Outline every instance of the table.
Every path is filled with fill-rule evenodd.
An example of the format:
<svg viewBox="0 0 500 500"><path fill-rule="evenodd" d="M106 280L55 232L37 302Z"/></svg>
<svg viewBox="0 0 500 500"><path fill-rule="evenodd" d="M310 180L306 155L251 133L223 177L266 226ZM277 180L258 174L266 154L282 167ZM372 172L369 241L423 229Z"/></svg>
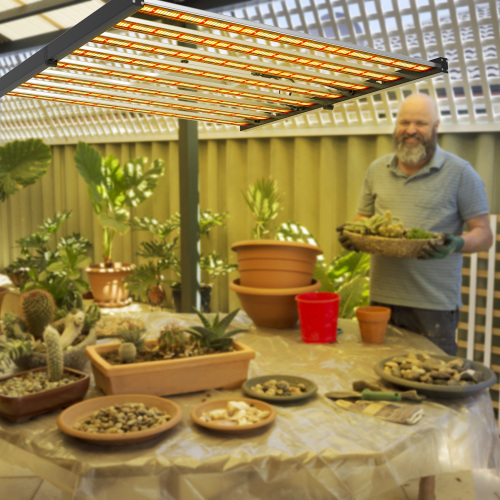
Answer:
<svg viewBox="0 0 500 500"><path fill-rule="evenodd" d="M57 411L17 425L0 418L0 453L14 462L31 468L35 474L51 482L62 490L67 498L104 500L121 498L146 499L223 499L228 498L255 499L369 499L412 479L443 473L480 468L500 468L500 445L488 390L457 400L427 400L422 403L426 414L417 425L406 426L348 412L337 407L324 393L333 390L350 390L352 380L379 381L372 368L377 361L392 355L415 351L439 354L440 350L421 336L390 327L384 345L370 345L361 343L356 321L339 319L339 325L343 330L335 344L306 344L301 341L300 330L268 330L255 328L244 314L240 313L235 326L247 326L251 331L236 335L238 339L256 350L256 357L250 364L249 377L268 374L295 374L314 380L318 386L318 396L293 406L276 405L277 417L272 426L243 435L218 434L197 427L189 418L191 408L209 398L241 397L241 390L219 390L169 397L180 405L184 413L182 422L165 434L151 441L124 447L103 447L78 441L61 433L56 426ZM168 318L174 316L189 324L195 323L194 316L163 312L137 313L154 331ZM92 387L87 397L102 395L96 388Z"/></svg>

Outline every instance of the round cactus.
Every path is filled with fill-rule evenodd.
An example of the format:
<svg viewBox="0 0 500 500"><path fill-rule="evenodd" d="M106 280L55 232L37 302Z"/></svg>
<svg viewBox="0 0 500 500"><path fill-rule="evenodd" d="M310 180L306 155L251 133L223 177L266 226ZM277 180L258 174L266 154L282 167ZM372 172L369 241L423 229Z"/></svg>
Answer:
<svg viewBox="0 0 500 500"><path fill-rule="evenodd" d="M131 342L123 342L119 347L119 355L121 363L131 363L135 361L137 350L135 345Z"/></svg>
<svg viewBox="0 0 500 500"><path fill-rule="evenodd" d="M58 331L49 325L44 331L43 336L47 353L47 365L49 380L52 381L57 381L62 378L64 369L64 363L63 350L60 341L60 336Z"/></svg>
<svg viewBox="0 0 500 500"><path fill-rule="evenodd" d="M29 332L37 339L41 339L45 328L53 321L56 310L56 304L54 298L47 290L41 289L32 289L22 294L20 298L20 304L26 326Z"/></svg>

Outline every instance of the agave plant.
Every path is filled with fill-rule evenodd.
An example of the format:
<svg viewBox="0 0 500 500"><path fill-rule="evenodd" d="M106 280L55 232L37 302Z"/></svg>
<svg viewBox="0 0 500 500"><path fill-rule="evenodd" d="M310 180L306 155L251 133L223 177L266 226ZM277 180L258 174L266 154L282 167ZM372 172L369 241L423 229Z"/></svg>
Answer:
<svg viewBox="0 0 500 500"><path fill-rule="evenodd" d="M239 312L239 307L222 318L219 317L219 313L216 314L212 321L198 309L194 308L196 313L202 322L203 326L195 326L188 329L187 331L199 339L201 348L206 347L218 351L227 351L231 349L233 345L233 340L231 337L238 333L248 331L245 329L238 329L226 331L232 321Z"/></svg>

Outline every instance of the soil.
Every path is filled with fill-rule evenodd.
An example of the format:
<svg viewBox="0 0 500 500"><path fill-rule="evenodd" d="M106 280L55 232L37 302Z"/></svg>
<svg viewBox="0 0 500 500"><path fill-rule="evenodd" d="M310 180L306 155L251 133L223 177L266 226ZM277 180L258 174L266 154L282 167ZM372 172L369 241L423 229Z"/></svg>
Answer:
<svg viewBox="0 0 500 500"><path fill-rule="evenodd" d="M221 351L207 350L200 354L195 354L191 352L187 355L179 354L167 354L151 349L146 349L142 352L137 354L134 363L146 362L163 361L169 359L176 359L213 354ZM106 361L112 365L116 365L125 364L120 361L118 350L100 354ZM226 352L232 351L232 349Z"/></svg>

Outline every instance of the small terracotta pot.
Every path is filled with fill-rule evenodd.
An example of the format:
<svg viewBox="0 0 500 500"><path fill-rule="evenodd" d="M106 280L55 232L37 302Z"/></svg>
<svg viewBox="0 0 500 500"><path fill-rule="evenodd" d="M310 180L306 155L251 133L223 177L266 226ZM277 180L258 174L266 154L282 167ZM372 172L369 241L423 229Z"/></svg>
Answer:
<svg viewBox="0 0 500 500"><path fill-rule="evenodd" d="M384 341L387 327L391 312L390 308L378 306L365 306L356 308L356 315L358 320L362 341L368 343L379 344Z"/></svg>
<svg viewBox="0 0 500 500"><path fill-rule="evenodd" d="M237 253L238 267L241 282L241 286L267 288L285 288L302 287L310 285L314 272L317 256L323 253L320 247L300 242L269 240L249 240L235 243L230 248Z"/></svg>
<svg viewBox="0 0 500 500"><path fill-rule="evenodd" d="M259 288L243 286L240 283L240 279L236 279L228 285L230 289L236 292L243 308L247 314L252 320L256 326L268 328L285 329L294 327L298 319L298 309L295 297L300 294L312 292L320 289L322 284L313 279L308 286L292 288Z"/></svg>

